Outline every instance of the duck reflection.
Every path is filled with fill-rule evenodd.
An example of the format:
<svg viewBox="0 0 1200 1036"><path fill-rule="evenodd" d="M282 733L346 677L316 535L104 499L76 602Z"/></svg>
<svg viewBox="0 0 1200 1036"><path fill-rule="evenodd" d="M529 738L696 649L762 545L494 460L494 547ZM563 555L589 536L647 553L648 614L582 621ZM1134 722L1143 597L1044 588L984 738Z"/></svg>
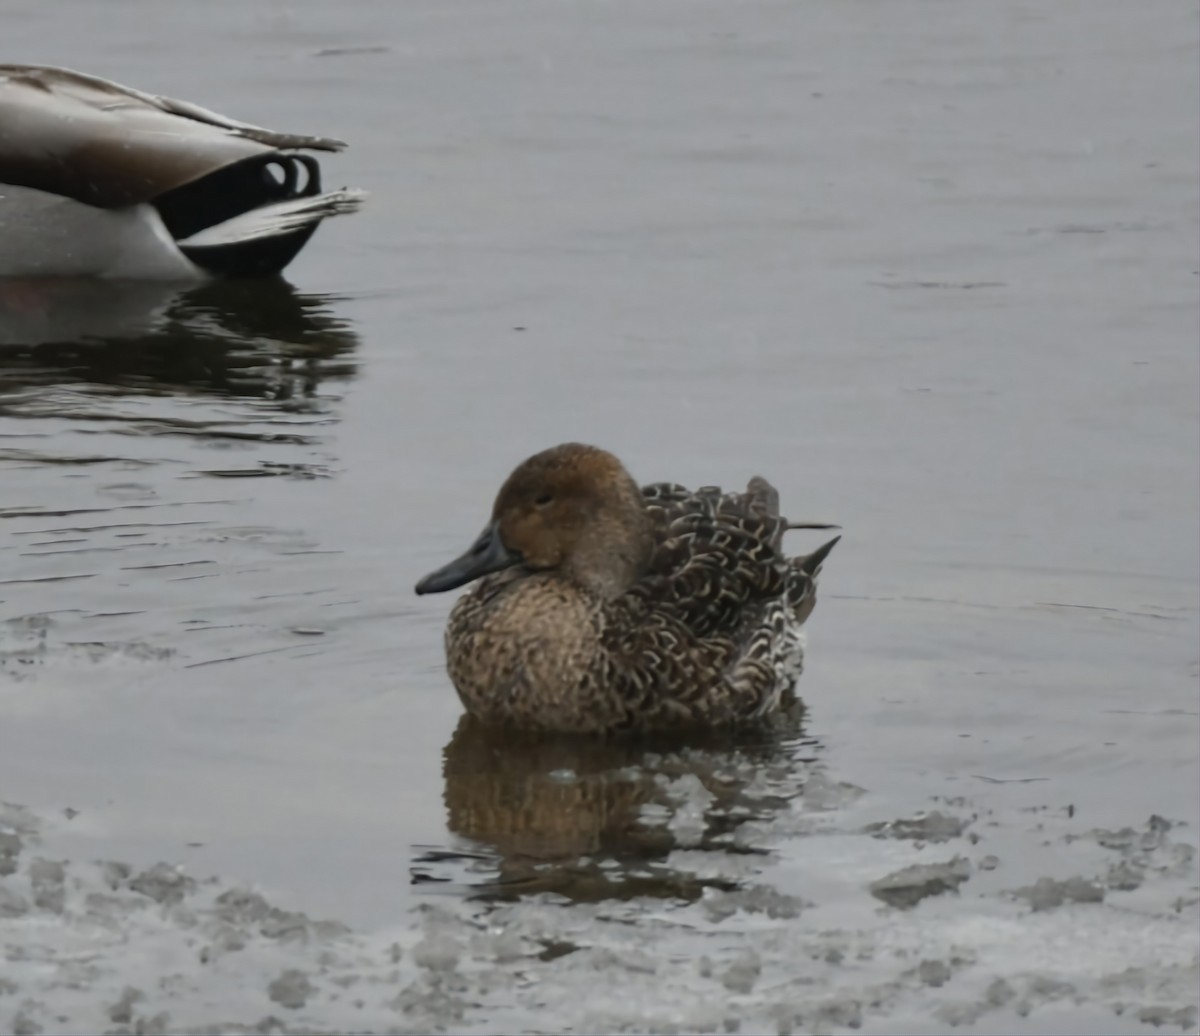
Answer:
<svg viewBox="0 0 1200 1036"><path fill-rule="evenodd" d="M358 339L348 323L332 314L333 296L300 294L284 280L214 282L198 286L75 279L0 279L0 392L22 387L84 382L143 392L156 389L284 399L314 394L321 379L350 377L356 372L351 356Z"/></svg>
<svg viewBox="0 0 1200 1036"><path fill-rule="evenodd" d="M412 871L414 884L435 883L461 888L446 872L466 868L469 895L501 901L543 892L558 893L577 903L644 896L694 900L709 886L729 890L739 885L735 856L762 852L737 837L738 829L748 821L763 821L785 807L798 790L815 742L803 735L803 708L797 701L769 727L747 732L713 732L683 741L660 736L629 741L526 733L489 728L464 715L444 751L444 795L449 830L473 844L467 849L428 849L418 856ZM671 865L670 854L680 848L723 854L730 867L705 867L706 877L683 872Z"/></svg>

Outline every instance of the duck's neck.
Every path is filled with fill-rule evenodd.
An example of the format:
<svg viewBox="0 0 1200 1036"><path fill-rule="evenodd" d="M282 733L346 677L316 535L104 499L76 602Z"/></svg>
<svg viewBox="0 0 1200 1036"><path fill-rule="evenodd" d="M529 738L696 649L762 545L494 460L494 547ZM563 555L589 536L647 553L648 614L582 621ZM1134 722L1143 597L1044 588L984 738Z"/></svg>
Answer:
<svg viewBox="0 0 1200 1036"><path fill-rule="evenodd" d="M653 526L638 493L637 506L618 515L598 514L594 516L591 526L562 567L564 577L585 591L604 600L614 599L630 588L647 571L653 552Z"/></svg>

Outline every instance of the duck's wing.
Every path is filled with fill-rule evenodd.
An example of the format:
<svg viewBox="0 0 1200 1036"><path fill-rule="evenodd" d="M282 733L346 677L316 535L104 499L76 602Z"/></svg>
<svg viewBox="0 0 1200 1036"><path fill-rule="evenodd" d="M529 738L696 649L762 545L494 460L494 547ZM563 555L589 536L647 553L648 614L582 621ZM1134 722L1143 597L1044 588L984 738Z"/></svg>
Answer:
<svg viewBox="0 0 1200 1036"><path fill-rule="evenodd" d="M147 201L245 158L280 150L341 150L345 143L330 138L280 133L231 119L193 104L138 91L98 77L52 66L0 65L0 182L37 189L108 209Z"/></svg>
<svg viewBox="0 0 1200 1036"><path fill-rule="evenodd" d="M747 595L742 600L775 597L782 592L789 603L803 614L796 615L799 622L808 616L815 599L815 581L821 565L840 537L836 537L808 555L789 558L783 552L783 534L790 529L828 530L840 527L824 522L792 522L780 516L779 495L774 486L762 476L753 476L744 492L725 492L713 485L693 491L675 483L656 483L643 487L642 494L656 529L656 553L646 585L637 589L640 593L654 588L665 589L669 597L704 602L713 594L703 573L734 573L734 581ZM767 572L768 568L783 575L783 587ZM698 618L711 622L716 616L707 613ZM723 585L718 593L729 593L729 587Z"/></svg>
<svg viewBox="0 0 1200 1036"><path fill-rule="evenodd" d="M675 483L658 483L643 488L643 497L656 528L656 549L649 574L631 592L672 610L700 637L735 632L747 621L746 608L753 603L785 596L791 572L782 550L782 537L789 525L779 514L778 494L767 480L756 476L742 493L726 493L714 485L691 491Z"/></svg>
<svg viewBox="0 0 1200 1036"><path fill-rule="evenodd" d="M725 493L713 486L692 492L676 484L661 483L646 487L642 494L656 524L657 544L651 571L623 596L605 605L604 624L611 667L607 677L627 702L632 721L660 722L667 718L712 724L757 717L772 707L797 673L802 655L798 628L815 603L816 576L832 542L807 558L789 559L782 554L782 537L789 524L778 514L778 495L766 480L755 478L744 493Z"/></svg>
<svg viewBox="0 0 1200 1036"><path fill-rule="evenodd" d="M785 589L786 565L777 547L786 524L777 516L757 512L714 487L707 487L685 498L672 500L655 518L658 535L650 572L628 592L655 608L670 612L698 637L735 634L744 620L749 603L781 596Z"/></svg>

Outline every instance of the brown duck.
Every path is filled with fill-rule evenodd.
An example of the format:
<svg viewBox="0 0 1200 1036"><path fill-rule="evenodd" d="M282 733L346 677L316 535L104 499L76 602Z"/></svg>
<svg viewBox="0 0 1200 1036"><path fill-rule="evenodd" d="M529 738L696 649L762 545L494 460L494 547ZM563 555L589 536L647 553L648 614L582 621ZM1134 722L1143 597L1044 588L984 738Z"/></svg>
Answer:
<svg viewBox="0 0 1200 1036"><path fill-rule="evenodd" d="M417 594L446 591L480 579L452 608L445 637L449 674L467 711L485 723L567 732L598 732L723 726L759 720L777 708L802 672L802 626L816 603L816 576L839 536L804 557L787 558L781 537L788 528L833 528L824 524L791 524L779 516L777 492L765 479L754 477L743 494L660 482L640 489L616 457L595 447L571 443L544 450L519 465L499 490L489 524L465 554L419 581Z"/></svg>

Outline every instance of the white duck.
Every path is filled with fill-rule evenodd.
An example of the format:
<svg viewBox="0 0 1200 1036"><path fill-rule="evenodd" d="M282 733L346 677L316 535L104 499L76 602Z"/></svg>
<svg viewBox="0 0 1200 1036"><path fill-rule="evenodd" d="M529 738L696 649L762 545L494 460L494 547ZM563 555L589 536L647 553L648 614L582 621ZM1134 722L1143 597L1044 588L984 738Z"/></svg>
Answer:
<svg viewBox="0 0 1200 1036"><path fill-rule="evenodd" d="M366 194L353 188L321 192L319 165L305 150L340 152L346 145L335 139L279 133L230 119L189 103L141 92L107 80L56 67L0 64L0 277L74 276L169 280L191 280L230 276L263 276L278 273L295 257L324 217L356 211Z"/></svg>

